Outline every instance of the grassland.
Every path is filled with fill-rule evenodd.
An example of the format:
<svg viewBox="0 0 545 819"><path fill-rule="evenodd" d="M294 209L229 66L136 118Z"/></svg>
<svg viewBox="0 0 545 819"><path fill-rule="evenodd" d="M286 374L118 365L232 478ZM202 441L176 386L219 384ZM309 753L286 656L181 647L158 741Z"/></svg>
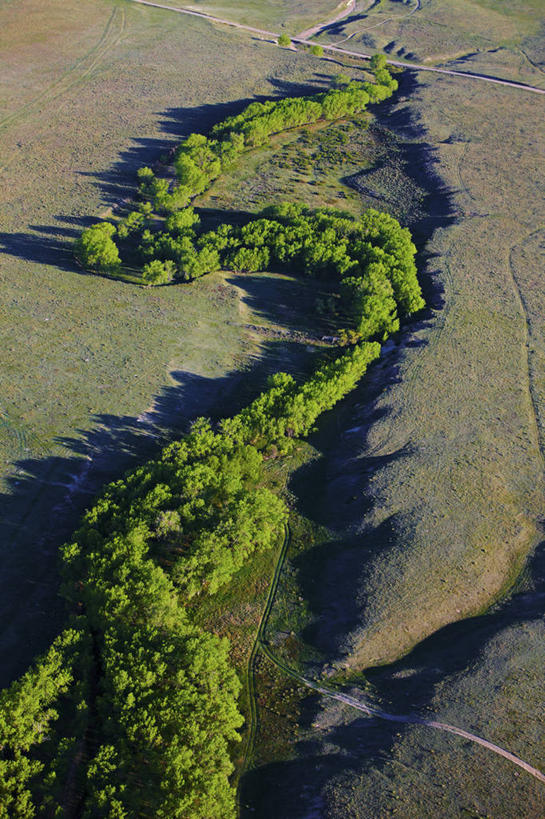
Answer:
<svg viewBox="0 0 545 819"><path fill-rule="evenodd" d="M343 47L368 53L370 49L384 51L392 58L432 64L444 64L466 71L491 75L544 87L544 68L542 3L538 0L507 2L495 2L491 0L423 0L419 3L403 3L398 0L381 0L371 4L364 2L358 3L354 14L327 29L319 38L323 43L337 43Z"/></svg>
<svg viewBox="0 0 545 819"><path fill-rule="evenodd" d="M423 236L438 227L423 262L433 310L375 370L375 378L319 434L310 467L300 469L291 488L309 522L288 569L282 599L293 599L275 612L274 630L288 635L281 649L318 668L336 656L360 686L359 670L410 653L404 663L366 672L376 695L394 709L427 708L456 724L471 727L543 767L543 746L535 731L544 656L539 614L544 571L536 553L522 577L520 595L508 599L495 618L470 620L453 632L440 630L449 623L479 614L505 592L540 537L539 519L543 511L543 348L542 101L509 89L469 86L462 80L428 77L381 122L373 122L363 135L365 148L348 167L369 163L358 185L367 198L413 220ZM1 9L9 17L2 35L14 73L4 73L2 93L3 321L5 332L1 453L5 478L3 552L3 670L6 680L20 671L57 630L55 551L94 488L155 446L154 437L225 400L241 369L299 361L304 344L276 343L254 327L294 325L298 315L281 316L299 295L288 278L237 280L210 277L196 286L148 291L80 274L71 261L67 244L91 213L102 213L130 193L133 173L190 130L203 129L255 95L292 92L316 77L316 61L202 22L117 2L24 2ZM264 661L258 683L262 718L250 788L261 816L298 816L316 809L337 816L540 816L539 790L483 751L415 729L392 733L300 693ZM511 4L512 14L492 12L483 3L429 3L405 21L378 25L372 43L439 62L464 56L465 65L539 85L543 75L516 49L520 48L538 65L541 45L534 6ZM253 208L288 189L305 202L330 197L340 161L320 176L304 162L293 172L294 159L311 151L301 134L278 146L280 161L264 154L236 170L227 187L211 190L207 207ZM263 563L240 592L238 609L230 599L220 629L239 636L236 650L242 667L260 607L270 566ZM435 162L452 205L450 219L416 184ZM384 154L385 138L399 151L393 166ZM342 205L356 209L361 205L347 186ZM493 44L476 43L463 34L470 29ZM328 133L310 139L327 144Z"/></svg>

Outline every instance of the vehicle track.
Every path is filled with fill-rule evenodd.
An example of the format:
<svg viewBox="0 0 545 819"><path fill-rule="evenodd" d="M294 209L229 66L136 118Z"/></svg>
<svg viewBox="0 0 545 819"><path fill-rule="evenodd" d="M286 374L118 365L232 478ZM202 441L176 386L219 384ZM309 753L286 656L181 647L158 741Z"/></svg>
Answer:
<svg viewBox="0 0 545 819"><path fill-rule="evenodd" d="M39 108L45 104L49 104L85 80L97 66L107 53L118 45L125 31L126 19L125 10L117 6L112 12L98 41L85 55L77 60L74 65L33 99L10 114L0 120L0 132L33 114Z"/></svg>
<svg viewBox="0 0 545 819"><path fill-rule="evenodd" d="M545 784L545 774L513 753L486 739L466 730L442 721L427 719L416 714L400 715L392 714L374 706L365 701L308 678L276 657L269 645L266 636L268 622L276 594L281 573L284 566L291 537L288 524L286 524L284 542L275 569L266 603L249 663L249 689L255 696L255 682L253 678L256 657L259 650L280 670L304 686L330 699L338 701L372 717L390 722L412 725L418 725L458 736L481 746L502 757ZM250 727L249 737L245 751L245 767L248 763L251 747L250 743L254 741L257 728L257 710L254 698L252 710L254 725Z"/></svg>
<svg viewBox="0 0 545 819"><path fill-rule="evenodd" d="M501 85L539 94L545 95L545 89L525 84L476 73L471 73L387 59L387 64L413 71L424 71ZM204 12L200 12L181 7L167 6L147 0L126 0L132 3L202 18L208 21L228 26L277 40L280 34L222 18L215 17ZM372 55L344 49L329 45L322 45L324 50L335 54L368 61ZM291 38L292 42L307 45L312 44L312 40L296 36Z"/></svg>
<svg viewBox="0 0 545 819"><path fill-rule="evenodd" d="M533 328L523 288L518 279L513 259L514 252L525 244L533 237L544 231L544 226L531 231L524 239L511 247L509 254L509 270L515 295L524 325L524 335L523 344L526 354L527 387L529 398L529 414L543 468L545 471L545 435L542 427L538 400L535 388L531 358L531 343L533 336Z"/></svg>

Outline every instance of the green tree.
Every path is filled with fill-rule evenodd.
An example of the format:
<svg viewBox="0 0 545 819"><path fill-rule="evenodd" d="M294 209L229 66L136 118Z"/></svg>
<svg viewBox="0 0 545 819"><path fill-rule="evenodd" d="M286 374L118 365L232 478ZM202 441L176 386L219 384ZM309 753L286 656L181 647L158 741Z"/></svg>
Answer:
<svg viewBox="0 0 545 819"><path fill-rule="evenodd" d="M89 228L84 230L76 243L75 254L84 267L105 273L116 273L120 266L120 259L118 249L112 237L116 232L115 226L107 221L93 225Z"/></svg>
<svg viewBox="0 0 545 819"><path fill-rule="evenodd" d="M178 235L193 233L194 226L198 225L200 221L198 214L195 214L193 207L188 207L180 210L168 217L165 223L165 226L168 232Z"/></svg>
<svg viewBox="0 0 545 819"><path fill-rule="evenodd" d="M372 71L376 71L380 69L385 69L387 65L387 59L385 55L380 53L372 56L370 62L370 67Z"/></svg>
<svg viewBox="0 0 545 819"><path fill-rule="evenodd" d="M319 57L323 57L324 53L324 51L323 47L317 44L311 46L310 51L312 55Z"/></svg>
<svg viewBox="0 0 545 819"><path fill-rule="evenodd" d="M176 272L176 264L171 260L160 261L156 258L145 265L142 270L142 280L148 285L161 285L169 283L172 281Z"/></svg>
<svg viewBox="0 0 545 819"><path fill-rule="evenodd" d="M140 232L144 227L146 223L146 218L144 213L138 210L132 211L121 221L120 221L117 227L117 234L119 238L124 239L128 238L131 235Z"/></svg>
<svg viewBox="0 0 545 819"><path fill-rule="evenodd" d="M278 45L282 47L287 47L291 46L291 40L289 36L287 34L283 33L279 37L277 41Z"/></svg>

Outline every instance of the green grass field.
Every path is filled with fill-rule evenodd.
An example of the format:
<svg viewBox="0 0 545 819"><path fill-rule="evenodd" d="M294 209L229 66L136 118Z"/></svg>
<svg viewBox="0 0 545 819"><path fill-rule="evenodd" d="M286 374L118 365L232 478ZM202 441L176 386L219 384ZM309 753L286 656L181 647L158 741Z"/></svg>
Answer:
<svg viewBox="0 0 545 819"><path fill-rule="evenodd" d="M256 210L276 196L352 209L374 204L413 224L422 241L437 227L421 261L433 310L421 324L408 330L357 395L321 425L308 466L272 479L288 483L299 527L272 620L280 651L315 669L338 661L359 686L363 669L407 658L367 673L376 697L395 711L423 709L488 736L543 769L544 747L535 730L544 662L539 603L544 575L536 546L543 512L544 346L543 99L520 91L428 75L366 129L344 124L278 139L273 151L252 155L201 199L202 207ZM136 167L153 161L187 132L205 129L256 96L296 93L337 67L196 19L115 1L23 0L2 6L2 46L10 67L0 78L0 124L3 224L1 269L4 385L0 407L0 459L2 463L3 683L22 671L58 630L63 614L57 599L56 550L99 485L157 446L151 433L170 434L200 412L222 410L252 394L266 370L305 365L305 337L278 340L277 329L327 330L323 324L305 324L313 294L289 277L208 277L190 286L144 289L84 274L73 263L69 243L85 223L132 194ZM299 816L319 808L335 816L540 816L538 785L480 749L414 728L392 732L300 692L263 660L257 682L262 719L248 789L261 816ZM542 85L539 3L429 2L405 20L382 20L411 8L383 0L372 9L377 27L359 43L440 63L464 57L461 67ZM236 639L238 665L243 669L273 563L263 559L218 608L201 614ZM333 4L316 2L310 8L280 3L247 7L248 23L284 25L291 32L330 12ZM526 561L519 597L508 598L495 620L484 613L510 586ZM234 4L201 4L200 8L234 17ZM440 629L475 614L453 633ZM425 182L437 171L444 189ZM353 185L337 185L348 174Z"/></svg>

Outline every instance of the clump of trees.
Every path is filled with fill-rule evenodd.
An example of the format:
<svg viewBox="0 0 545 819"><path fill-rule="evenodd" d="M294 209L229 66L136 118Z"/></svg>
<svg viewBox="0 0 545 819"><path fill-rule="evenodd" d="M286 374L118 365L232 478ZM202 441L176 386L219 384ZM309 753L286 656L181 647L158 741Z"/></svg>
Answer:
<svg viewBox="0 0 545 819"><path fill-rule="evenodd" d="M102 222L91 226L83 231L75 246L75 255L83 266L101 273L114 274L118 272L121 264L118 248L113 238L116 232L115 226L108 222Z"/></svg>
<svg viewBox="0 0 545 819"><path fill-rule="evenodd" d="M178 212L167 220L166 227L172 229L152 234L149 230L143 234L140 250L142 257L154 259L143 269L147 280L151 264L158 277L162 275L162 265L170 264L168 275L187 280L220 268L244 272L256 272L272 266L317 278L330 278L340 284L341 302L340 320L361 338L383 338L399 328L400 317L410 315L422 308L423 304L415 263L416 250L408 230L387 214L369 209L360 220L344 213L325 209L314 211L294 203L283 203L264 209L257 217L241 227L224 224L215 231L197 234L198 220L191 208ZM168 281L166 273L158 282Z"/></svg>
<svg viewBox="0 0 545 819"><path fill-rule="evenodd" d="M375 83L351 81L343 75L338 75L335 87L325 92L309 96L251 103L241 114L229 117L212 128L209 136L195 133L188 136L177 148L174 160L177 179L176 183L156 176L152 168L144 167L138 170L138 189L141 201L137 209L133 211L115 227L108 221L84 230L75 247L76 256L84 267L102 273L115 275L119 270L121 263L116 240L125 241L132 236L147 235L152 214L167 216L187 209L192 199L206 189L242 153L265 144L272 134L322 120L332 120L353 116L364 111L367 105L385 100L397 89L397 81L389 74L383 55L375 55L370 64L375 76ZM175 253L180 257L179 279L194 278L212 270L215 257L194 252L188 242L183 242L183 248L171 251L170 260L176 262ZM165 284L155 265L155 271L145 284ZM248 254L243 252L241 259L247 258Z"/></svg>
<svg viewBox="0 0 545 819"><path fill-rule="evenodd" d="M229 750L243 720L236 705L240 684L230 663L228 642L196 626L185 603L193 597L213 594L239 571L255 551L269 549L280 540L288 513L283 501L263 486L264 454L286 450L295 437L308 434L318 417L354 387L381 349L377 343L355 345L340 357L324 362L307 381L300 384L283 372L272 377L266 390L240 414L213 427L207 419L199 419L185 438L168 446L157 460L150 461L109 486L84 518L71 543L63 548L63 593L72 606L85 611L26 676L0 695L0 794L10 816L33 817L39 807L56 810L75 786L86 816L195 817L199 819L227 819L236 815L235 793L228 779L232 771ZM93 708L91 742L88 735L89 709ZM89 686L90 677L99 673L98 683Z"/></svg>
<svg viewBox="0 0 545 819"><path fill-rule="evenodd" d="M55 640L48 651L22 677L0 693L0 815L22 819L35 816L37 804L55 811L66 796L64 789L74 753L83 744L88 718L87 702L89 670L91 662L91 640L85 619L79 617Z"/></svg>

